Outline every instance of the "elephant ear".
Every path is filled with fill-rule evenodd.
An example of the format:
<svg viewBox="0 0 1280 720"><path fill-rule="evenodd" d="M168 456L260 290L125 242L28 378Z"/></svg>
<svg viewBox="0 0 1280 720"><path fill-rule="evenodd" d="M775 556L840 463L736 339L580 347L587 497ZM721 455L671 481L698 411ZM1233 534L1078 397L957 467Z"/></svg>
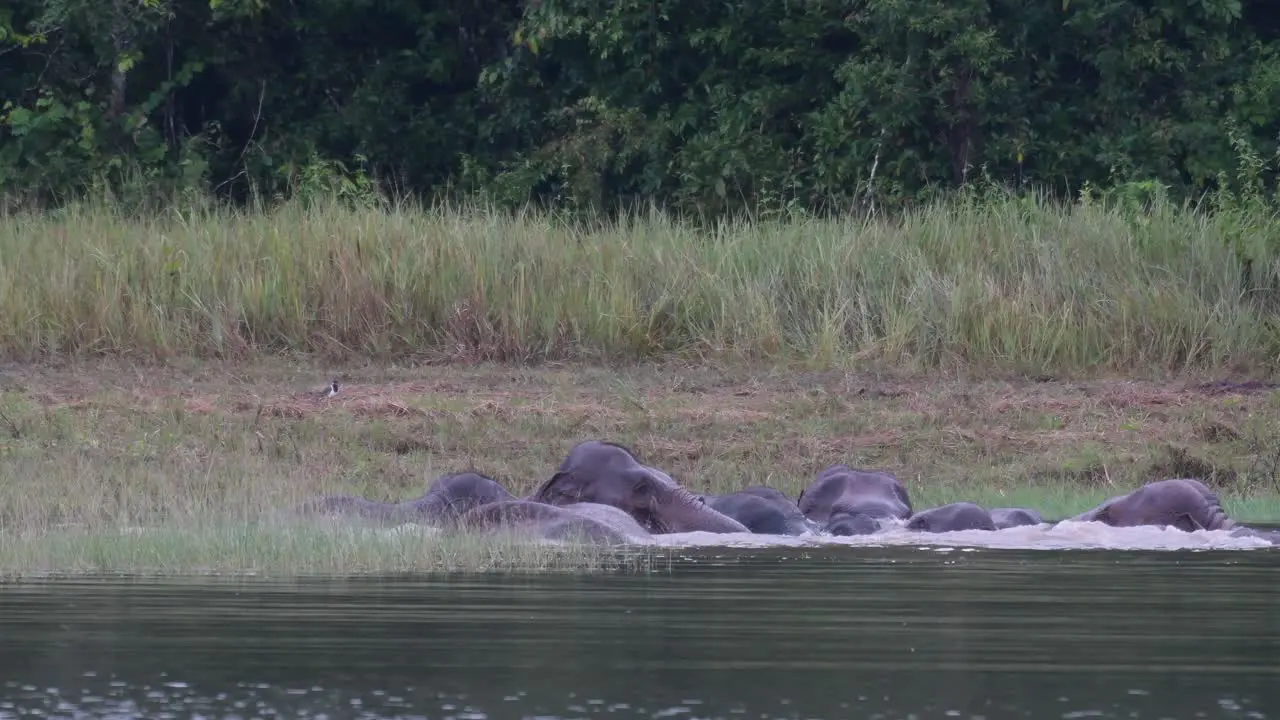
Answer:
<svg viewBox="0 0 1280 720"><path fill-rule="evenodd" d="M555 505L565 505L580 502L585 490L585 482L577 475L571 471L558 471L541 485L534 493L532 499L539 502Z"/></svg>
<svg viewBox="0 0 1280 720"><path fill-rule="evenodd" d="M893 491L896 497L905 505L909 512L913 512L913 508L909 494L905 487L892 473L883 473L894 480Z"/></svg>

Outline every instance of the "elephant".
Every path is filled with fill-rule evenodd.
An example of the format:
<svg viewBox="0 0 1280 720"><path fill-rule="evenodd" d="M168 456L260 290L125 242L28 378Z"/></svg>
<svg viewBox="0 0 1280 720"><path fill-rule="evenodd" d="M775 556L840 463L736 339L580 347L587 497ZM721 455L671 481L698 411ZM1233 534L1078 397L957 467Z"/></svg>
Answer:
<svg viewBox="0 0 1280 720"><path fill-rule="evenodd" d="M751 533L795 536L816 532L820 529L817 524L805 517L796 504L780 492L767 487L754 487L724 495L703 495L702 497L709 507L743 524Z"/></svg>
<svg viewBox="0 0 1280 720"><path fill-rule="evenodd" d="M1069 519L1084 522L1100 522L1115 527L1158 526L1171 526L1187 532L1199 530L1232 530L1238 525L1226 514L1217 495L1200 481L1193 479L1175 478L1152 481L1131 492L1110 498L1094 508Z"/></svg>
<svg viewBox="0 0 1280 720"><path fill-rule="evenodd" d="M441 476L431 483L427 491L417 499L397 502L381 502L350 495L326 496L305 502L296 510L303 516L336 516L352 518L383 525L397 525L415 523L448 526L456 522L458 517L470 509L491 503L516 499L513 495L493 479L476 472L464 472Z"/></svg>
<svg viewBox="0 0 1280 720"><path fill-rule="evenodd" d="M649 533L668 533L698 531L722 533L749 533L748 529L741 523L707 506L703 499L687 490L664 472L640 462L628 448L614 443L589 439L572 448L553 476L541 484L528 499L557 506L586 502L609 505L627 512Z"/></svg>
<svg viewBox="0 0 1280 720"><path fill-rule="evenodd" d="M906 529L927 532L945 532L965 530L984 530L995 531L997 527L990 513L979 505L969 502L957 502L922 511L912 515L906 524Z"/></svg>
<svg viewBox="0 0 1280 720"><path fill-rule="evenodd" d="M834 464L822 470L811 484L800 495L797 504L802 513L811 520L824 525L826 531L834 535L868 534L879 529L883 520L892 519L903 520L909 518L913 512L908 493L892 473L855 469L843 464Z"/></svg>
<svg viewBox="0 0 1280 720"><path fill-rule="evenodd" d="M997 530L1015 527L1041 524L1045 522L1042 517L1037 511L1027 508L993 508L989 512Z"/></svg>
<svg viewBox="0 0 1280 720"><path fill-rule="evenodd" d="M1255 537L1280 546L1280 531L1251 528L1238 523L1229 517L1223 508L1218 495L1199 480L1188 478L1173 478L1152 481L1129 493L1110 498L1091 510L1068 519L1072 520L1101 522L1114 527L1129 527L1142 526L1173 527L1188 532L1200 530L1225 530L1235 537Z"/></svg>
<svg viewBox="0 0 1280 720"><path fill-rule="evenodd" d="M842 514L833 516L822 528L829 534L835 536L855 536L875 534L883 529L877 516L870 515L859 512L852 514Z"/></svg>
<svg viewBox="0 0 1280 720"><path fill-rule="evenodd" d="M474 507L459 516L458 527L469 530L509 530L551 540L585 540L593 543L614 545L643 544L651 536L631 515L613 506L586 502L560 506L527 500L517 499L499 501Z"/></svg>
<svg viewBox="0 0 1280 720"><path fill-rule="evenodd" d="M320 516L353 518L376 525L394 526L411 522L414 513L402 503L391 503L376 501L352 495L331 495L305 501L294 510L295 514L305 517L315 517Z"/></svg>
<svg viewBox="0 0 1280 720"><path fill-rule="evenodd" d="M434 481L423 496L408 503L419 518L433 522L449 524L473 508L488 504L517 499L514 495L492 478L473 471L443 475Z"/></svg>
<svg viewBox="0 0 1280 720"><path fill-rule="evenodd" d="M784 505L796 505L796 502L777 489L761 485L757 485L748 487L736 492L752 495L774 502L780 503Z"/></svg>

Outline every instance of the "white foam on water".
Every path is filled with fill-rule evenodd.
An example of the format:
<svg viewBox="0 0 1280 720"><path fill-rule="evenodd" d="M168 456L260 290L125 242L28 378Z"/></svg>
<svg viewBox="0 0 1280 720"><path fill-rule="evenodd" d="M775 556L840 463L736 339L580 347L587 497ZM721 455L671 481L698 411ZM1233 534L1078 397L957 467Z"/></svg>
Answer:
<svg viewBox="0 0 1280 720"><path fill-rule="evenodd" d="M1080 522L1067 520L1059 523L1017 527L994 531L969 530L937 533L910 531L901 526L893 527L871 535L855 536L804 535L800 536L781 536L744 533L721 534L706 532L676 533L652 536L650 544L669 547L733 547L748 548L846 546L860 547L897 546L958 547L1033 550L1148 550L1167 551L1190 550L1248 550L1276 547L1262 538L1233 535L1230 530L1187 532L1169 527L1114 527L1098 522Z"/></svg>
<svg viewBox="0 0 1280 720"><path fill-rule="evenodd" d="M860 547L911 546L942 551L952 548L977 548L1031 550L1140 550L1163 551L1204 550L1256 550L1276 547L1264 539L1221 530L1188 532L1169 527L1113 527L1102 523L1065 520L1058 523L1016 527L994 531L973 530L933 533L906 530L901 524L871 535L853 536L837 536L814 534L795 536L742 533L689 532L664 534L635 539L636 544L676 548L711 547L736 548L807 547L839 546ZM436 535L440 532L432 528L408 524L393 528L363 530L363 534L371 534L390 539L410 534L424 536ZM565 544L565 541L543 540L547 544Z"/></svg>
<svg viewBox="0 0 1280 720"><path fill-rule="evenodd" d="M739 533L690 532L663 534L634 539L635 544L677 548L710 547L747 548L845 546L856 547L912 546L940 550L954 547L1029 550L1140 550L1163 551L1201 550L1248 550L1278 548L1262 538L1235 534L1226 530L1186 532L1170 527L1113 527L1102 523L1065 520L1057 523L1017 527L994 531L971 530L936 533L909 531L900 523L872 535L852 536L834 536L823 534L808 534L797 536ZM429 537L443 534L438 528L414 524L386 528L354 527L338 525L331 530L366 537L379 537L389 540L410 536ZM120 528L121 534L144 535L155 529L142 527ZM543 540L549 544L566 544L565 541Z"/></svg>

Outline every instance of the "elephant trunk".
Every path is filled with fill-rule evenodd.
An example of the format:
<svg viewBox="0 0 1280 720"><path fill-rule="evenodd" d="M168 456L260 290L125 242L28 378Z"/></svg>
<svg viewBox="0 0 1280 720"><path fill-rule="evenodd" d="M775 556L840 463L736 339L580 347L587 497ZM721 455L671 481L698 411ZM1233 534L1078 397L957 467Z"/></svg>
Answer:
<svg viewBox="0 0 1280 720"><path fill-rule="evenodd" d="M670 492L656 501L655 515L667 532L687 532L700 531L720 533L749 533L748 528L739 522L711 508L698 496L679 486L669 488Z"/></svg>
<svg viewBox="0 0 1280 720"><path fill-rule="evenodd" d="M1213 506L1210 511L1209 523L1205 529L1212 530L1232 530L1238 527L1237 523L1229 517L1223 508L1219 506Z"/></svg>

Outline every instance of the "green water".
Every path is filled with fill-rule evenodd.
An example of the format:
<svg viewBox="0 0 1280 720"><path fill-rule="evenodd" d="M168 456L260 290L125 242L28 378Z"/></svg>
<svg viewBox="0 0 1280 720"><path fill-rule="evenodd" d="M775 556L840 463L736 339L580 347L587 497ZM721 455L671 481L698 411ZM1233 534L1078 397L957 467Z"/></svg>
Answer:
<svg viewBox="0 0 1280 720"><path fill-rule="evenodd" d="M1154 718L1280 718L1280 552L932 551L907 548L811 549L682 552L668 569L645 575L544 577L468 576L330 580L56 580L0 584L0 718L618 718Z"/></svg>

